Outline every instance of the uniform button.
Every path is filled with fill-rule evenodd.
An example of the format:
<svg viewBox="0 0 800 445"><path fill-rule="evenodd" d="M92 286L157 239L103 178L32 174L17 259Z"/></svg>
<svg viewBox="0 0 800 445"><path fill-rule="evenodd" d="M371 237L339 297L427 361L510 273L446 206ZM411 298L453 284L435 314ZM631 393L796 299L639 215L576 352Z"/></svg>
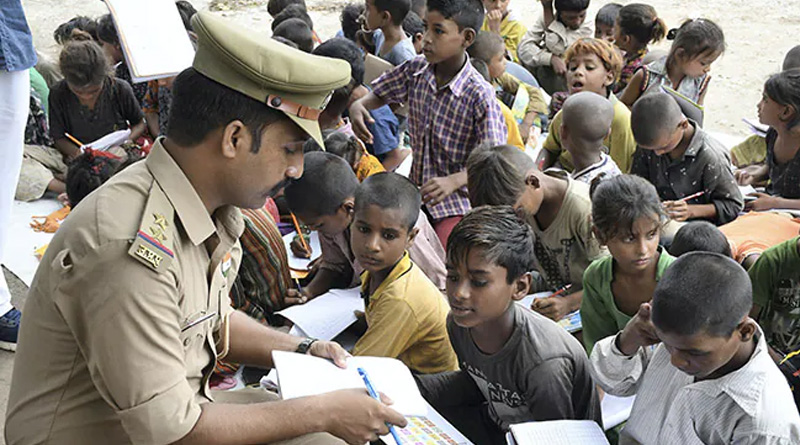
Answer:
<svg viewBox="0 0 800 445"><path fill-rule="evenodd" d="M185 347L189 345L190 341L190 338L188 337L184 339L183 344Z"/></svg>

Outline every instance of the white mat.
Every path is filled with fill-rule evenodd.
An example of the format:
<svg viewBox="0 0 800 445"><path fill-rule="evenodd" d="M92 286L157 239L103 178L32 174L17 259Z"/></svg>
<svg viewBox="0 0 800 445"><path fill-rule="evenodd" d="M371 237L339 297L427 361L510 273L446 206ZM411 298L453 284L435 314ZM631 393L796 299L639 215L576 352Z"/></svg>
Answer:
<svg viewBox="0 0 800 445"><path fill-rule="evenodd" d="M62 207L58 201L50 199L42 199L28 203L19 201L14 201L12 210L10 232L7 247L3 257L3 265L23 281L26 285L30 286L40 261L33 255L36 249L50 242L55 234L41 233L34 232L30 225L32 216L46 216Z"/></svg>

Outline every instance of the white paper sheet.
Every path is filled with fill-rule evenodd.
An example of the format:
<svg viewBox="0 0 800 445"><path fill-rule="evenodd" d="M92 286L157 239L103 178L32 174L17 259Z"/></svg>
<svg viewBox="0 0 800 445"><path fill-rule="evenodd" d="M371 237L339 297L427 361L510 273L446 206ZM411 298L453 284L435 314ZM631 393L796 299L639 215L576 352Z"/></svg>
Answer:
<svg viewBox="0 0 800 445"><path fill-rule="evenodd" d="M364 302L360 295L360 288L346 289L334 289L303 304L292 306L276 313L291 321L309 336L319 339L329 341L333 339L356 321L355 311L365 311Z"/></svg>
<svg viewBox="0 0 800 445"><path fill-rule="evenodd" d="M141 82L175 75L192 65L194 57L194 49L173 0L105 0L114 19L125 58L134 82Z"/></svg>
<svg viewBox="0 0 800 445"><path fill-rule="evenodd" d="M415 415L420 416L425 415L428 411L426 402L422 397L408 368L400 360L383 357L350 357L346 369L339 368L330 361L309 355L278 351L272 353L277 374L281 395L284 400L321 394L347 388L365 388L365 385L357 370L362 367L367 373L375 391L384 393L394 401L392 408L407 416Z"/></svg>
<svg viewBox="0 0 800 445"><path fill-rule="evenodd" d="M515 425L511 425L510 430L517 445L537 445L541 444L552 445L572 445L576 444L587 445L608 445L609 443L602 429L593 420L557 420L553 421L531 422Z"/></svg>
<svg viewBox="0 0 800 445"><path fill-rule="evenodd" d="M310 263L321 255L321 248L319 238L319 233L316 231L311 232L309 236L309 247L312 249L311 258L304 258L296 257L292 252L290 244L296 234L296 230L283 236L283 239L288 256L288 261L290 269L301 271L305 271L309 269Z"/></svg>
<svg viewBox="0 0 800 445"><path fill-rule="evenodd" d="M619 397L608 394L605 394L601 402L601 406L602 418L604 430L608 430L615 427L628 419L630 415L633 404L635 400L635 396L623 397Z"/></svg>
<svg viewBox="0 0 800 445"><path fill-rule="evenodd" d="M37 233L30 226L32 216L46 216L62 207L61 203L53 199L41 199L33 202L14 201L12 208L11 219L5 252L0 252L0 257L4 266L5 266L28 286L30 286L40 261L35 256L34 251L51 241L54 235L50 233Z"/></svg>
<svg viewBox="0 0 800 445"><path fill-rule="evenodd" d="M130 129L120 130L108 134L80 148L92 148L96 150L105 151L115 146L119 146L120 145L130 138L131 131ZM134 125L137 123L131 123Z"/></svg>

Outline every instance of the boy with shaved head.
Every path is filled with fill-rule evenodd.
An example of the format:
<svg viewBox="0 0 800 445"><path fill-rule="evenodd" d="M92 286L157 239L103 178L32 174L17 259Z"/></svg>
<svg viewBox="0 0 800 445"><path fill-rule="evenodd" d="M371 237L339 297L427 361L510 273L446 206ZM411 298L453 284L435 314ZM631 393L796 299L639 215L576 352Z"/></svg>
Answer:
<svg viewBox="0 0 800 445"><path fill-rule="evenodd" d="M602 174L607 179L622 174L615 161L607 154L608 148L604 146L604 139L610 134L612 122L614 117L614 108L611 102L602 96L589 92L580 92L570 96L565 102L562 109L562 122L561 126L562 146L571 154L574 167L571 177L575 180L591 184L594 179Z"/></svg>
<svg viewBox="0 0 800 445"><path fill-rule="evenodd" d="M731 170L730 158L723 145L704 132L698 124L683 115L677 102L670 96L664 93L652 93L641 98L632 108L631 125L638 148L634 155L631 173L645 178L655 186L669 216L677 222L696 219L705 219L720 225L734 220L743 208L744 202ZM674 233L667 229L667 238ZM676 231L678 226L671 224Z"/></svg>

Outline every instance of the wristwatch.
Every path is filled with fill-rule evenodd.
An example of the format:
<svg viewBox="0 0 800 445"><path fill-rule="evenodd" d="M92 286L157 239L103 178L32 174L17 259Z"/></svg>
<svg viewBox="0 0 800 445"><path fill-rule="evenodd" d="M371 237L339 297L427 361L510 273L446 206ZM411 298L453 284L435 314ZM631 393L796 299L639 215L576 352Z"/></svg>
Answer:
<svg viewBox="0 0 800 445"><path fill-rule="evenodd" d="M297 353L304 354L308 353L313 343L317 341L317 339L311 338L306 338L299 344L295 352Z"/></svg>

